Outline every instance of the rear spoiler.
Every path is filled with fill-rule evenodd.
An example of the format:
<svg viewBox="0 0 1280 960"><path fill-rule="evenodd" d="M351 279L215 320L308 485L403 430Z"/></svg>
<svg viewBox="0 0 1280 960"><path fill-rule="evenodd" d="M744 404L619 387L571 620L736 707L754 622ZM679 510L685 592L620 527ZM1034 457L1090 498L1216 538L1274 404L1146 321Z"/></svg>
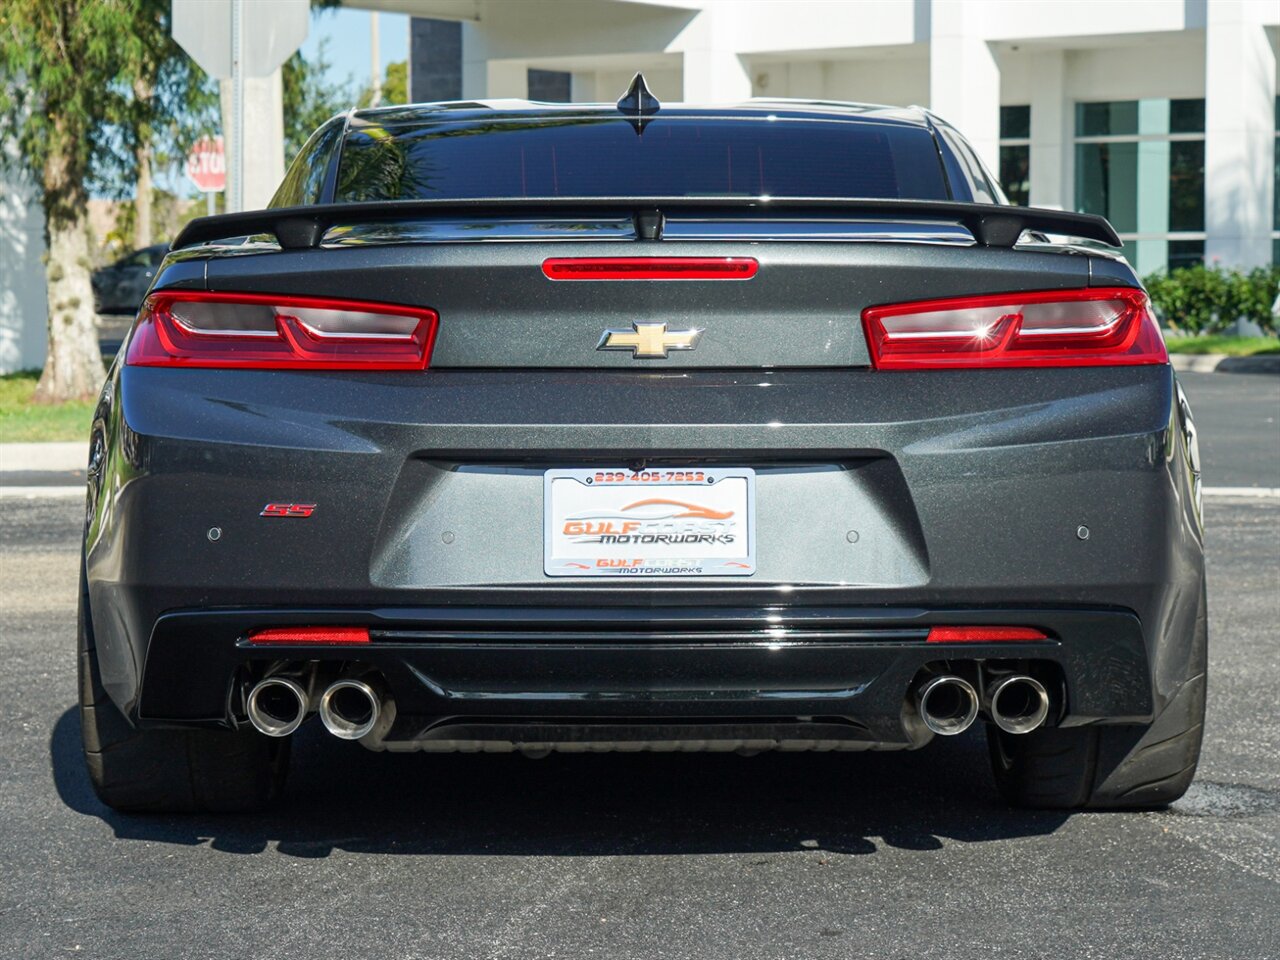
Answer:
<svg viewBox="0 0 1280 960"><path fill-rule="evenodd" d="M940 201L878 199L637 197L633 198L587 198L411 200L319 204L249 211L194 219L183 228L173 242L172 249L218 240L261 234L273 234L283 249L318 248L327 230L334 225L410 219L439 214L456 215L505 213L519 216L634 213L638 238L661 239L663 210L712 211L839 213L855 217L920 219L957 221L968 229L979 244L990 247L1013 247L1024 231L1063 235L1120 247L1122 242L1110 223L1101 216L1019 206Z"/></svg>

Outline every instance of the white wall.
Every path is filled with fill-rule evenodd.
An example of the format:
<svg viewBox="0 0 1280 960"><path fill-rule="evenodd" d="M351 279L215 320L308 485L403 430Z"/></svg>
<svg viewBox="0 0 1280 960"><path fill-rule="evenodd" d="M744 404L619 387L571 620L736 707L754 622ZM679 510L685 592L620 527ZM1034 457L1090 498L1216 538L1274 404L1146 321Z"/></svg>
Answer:
<svg viewBox="0 0 1280 960"><path fill-rule="evenodd" d="M1205 33L1198 30L1159 39L1159 43L1149 42L1118 48L1069 50L1067 54L1066 96L1072 101L1091 101L1160 98L1178 99L1203 97L1205 93Z"/></svg>
<svg viewBox="0 0 1280 960"><path fill-rule="evenodd" d="M927 103L929 92L928 59L918 52L907 50L903 55L889 58L832 60L804 60L785 62L751 60L754 96L842 100L902 106Z"/></svg>
<svg viewBox="0 0 1280 960"><path fill-rule="evenodd" d="M29 185L14 171L4 171L0 176L0 373L43 366L46 348L47 328L47 306L44 264L43 215Z"/></svg>

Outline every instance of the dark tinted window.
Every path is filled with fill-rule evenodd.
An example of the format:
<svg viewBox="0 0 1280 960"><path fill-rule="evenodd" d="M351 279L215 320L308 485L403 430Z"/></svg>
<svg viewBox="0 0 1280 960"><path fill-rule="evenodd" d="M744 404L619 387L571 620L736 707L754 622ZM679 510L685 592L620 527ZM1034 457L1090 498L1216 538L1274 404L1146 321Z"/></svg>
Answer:
<svg viewBox="0 0 1280 960"><path fill-rule="evenodd" d="M1138 129L1138 101L1115 101L1113 102L1080 103L1076 104L1076 131L1078 136L1096 136L1136 134Z"/></svg>
<svg viewBox="0 0 1280 960"><path fill-rule="evenodd" d="M976 156L960 135L948 125L938 122L937 128L940 135L950 148L948 156L954 159L949 169L957 199L989 204L1001 202Z"/></svg>
<svg viewBox="0 0 1280 960"><path fill-rule="evenodd" d="M1205 99L1200 99L1170 100L1170 133L1203 133L1205 129Z"/></svg>
<svg viewBox="0 0 1280 960"><path fill-rule="evenodd" d="M1017 105L1015 106L1001 106L1000 111L1000 126L999 135L1001 139L1030 139L1030 105Z"/></svg>
<svg viewBox="0 0 1280 960"><path fill-rule="evenodd" d="M1082 103L1076 104L1076 131L1078 137L1103 136L1122 136L1142 134L1164 134L1199 133L1204 132L1205 101L1201 99L1173 99L1175 100L1121 101ZM1168 111L1167 120L1164 113L1166 102ZM1143 109L1150 109L1144 118Z"/></svg>
<svg viewBox="0 0 1280 960"><path fill-rule="evenodd" d="M1029 167L1030 163L1030 146L1024 145L1003 145L999 147L1000 175L1001 185L1011 203L1024 206L1029 205L1030 195Z"/></svg>
<svg viewBox="0 0 1280 960"><path fill-rule="evenodd" d="M114 265L122 267L143 267L153 265L153 260L150 247L135 251L119 261Z"/></svg>
<svg viewBox="0 0 1280 960"><path fill-rule="evenodd" d="M399 128L353 122L342 150L336 199L342 201L414 199L673 196L694 197L742 196L947 199L947 191L933 139L926 129L869 122L657 117L648 122L641 135L624 119L591 117L548 120L504 119L486 123L470 120Z"/></svg>
<svg viewBox="0 0 1280 960"><path fill-rule="evenodd" d="M269 206L276 207L310 204L319 202L332 153L340 141L346 118L338 116L325 123L308 139L287 171Z"/></svg>

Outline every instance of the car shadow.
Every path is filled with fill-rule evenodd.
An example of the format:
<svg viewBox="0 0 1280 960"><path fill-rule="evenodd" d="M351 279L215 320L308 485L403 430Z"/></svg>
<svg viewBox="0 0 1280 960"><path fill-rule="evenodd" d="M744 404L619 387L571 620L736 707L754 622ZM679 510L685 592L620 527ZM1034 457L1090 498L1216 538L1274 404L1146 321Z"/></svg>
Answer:
<svg viewBox="0 0 1280 960"><path fill-rule="evenodd" d="M378 754L328 737L312 722L295 735L290 779L280 803L263 814L234 816L136 816L120 814L98 802L82 763L76 709L70 708L56 722L50 742L53 781L61 801L74 812L104 820L119 839L211 847L227 853L258 854L274 844L277 852L301 858L324 858L335 850L418 855L617 855L769 853L803 850L836 854L871 854L883 846L920 851L941 850L944 840L973 844L1052 833L1066 821L1065 814L1009 809L996 796L980 731L909 753L763 754L753 757L711 754L637 754L555 755L536 761L513 755Z"/></svg>

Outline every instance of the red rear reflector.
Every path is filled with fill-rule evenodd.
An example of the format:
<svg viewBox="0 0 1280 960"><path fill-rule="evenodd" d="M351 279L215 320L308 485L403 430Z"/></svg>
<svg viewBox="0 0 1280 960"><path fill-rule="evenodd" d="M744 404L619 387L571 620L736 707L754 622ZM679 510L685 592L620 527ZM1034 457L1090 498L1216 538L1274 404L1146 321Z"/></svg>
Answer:
<svg viewBox="0 0 1280 960"><path fill-rule="evenodd" d="M1049 639L1046 634L1034 628L1016 627L931 627L927 639L928 643L977 643L1011 641L1037 641Z"/></svg>
<svg viewBox="0 0 1280 960"><path fill-rule="evenodd" d="M364 627L322 627L280 627L255 630L249 633L249 642L255 644L361 644L370 642L369 629Z"/></svg>
<svg viewBox="0 0 1280 960"><path fill-rule="evenodd" d="M1145 293L1133 288L1090 288L946 299L873 307L863 310L863 322L874 365L877 369L929 369L967 367L1035 367L1150 364L1167 363L1167 351Z"/></svg>
<svg viewBox="0 0 1280 960"><path fill-rule="evenodd" d="M758 261L752 258L670 257L627 257L623 258L553 258L543 261L543 272L550 280L746 280L754 277L758 269Z"/></svg>
<svg viewBox="0 0 1280 960"><path fill-rule="evenodd" d="M399 370L419 370L427 368L438 324L438 315L430 309L327 298L191 291L164 291L148 297L130 338L126 362L134 366L176 366L212 368Z"/></svg>

